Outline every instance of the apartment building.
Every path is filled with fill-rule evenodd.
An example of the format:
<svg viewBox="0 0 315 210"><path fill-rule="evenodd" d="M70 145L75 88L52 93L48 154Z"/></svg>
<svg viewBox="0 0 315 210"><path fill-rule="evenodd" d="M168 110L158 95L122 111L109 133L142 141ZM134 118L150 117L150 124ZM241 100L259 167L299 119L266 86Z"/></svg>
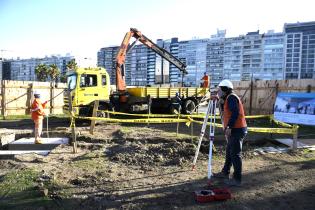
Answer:
<svg viewBox="0 0 315 210"><path fill-rule="evenodd" d="M285 40L286 38L285 47L285 68L284 72L285 76L285 79L310 79L315 78L315 20L314 22L294 23L285 24L284 26Z"/></svg>
<svg viewBox="0 0 315 210"><path fill-rule="evenodd" d="M64 57L60 56L54 56L42 58L19 59L13 60L13 59L6 61L10 64L8 65L4 68L6 72L5 80L6 79L14 80L27 81L36 81L37 79L35 73L35 69L37 65L42 64L50 65L52 64L56 64L62 74L66 73L66 64L75 57L69 55Z"/></svg>
<svg viewBox="0 0 315 210"><path fill-rule="evenodd" d="M210 74L211 84L216 86L222 79L239 80L249 80L253 79L272 80L307 78L315 78L315 22L285 24L283 32L268 31L267 33L260 33L259 30L235 37L225 37L226 30L218 30L217 34L205 39L197 39L178 41L178 37L167 40L158 39L157 44L171 53L187 65L187 70L188 74L183 77L180 71L174 66L157 55L151 50L142 45L138 45L128 53L126 61L126 81L127 85L151 85L168 83L172 85L178 85L182 83L186 86L199 86L204 72ZM102 48L98 54L98 65L104 67L110 72L114 71L114 62L118 47L110 47L108 48Z"/></svg>
<svg viewBox="0 0 315 210"><path fill-rule="evenodd" d="M258 77L258 78L266 80L280 80L284 79L284 70L283 72L284 66L284 33L275 33L272 31L267 32L269 33L264 34L263 42L263 70L262 68L261 73Z"/></svg>

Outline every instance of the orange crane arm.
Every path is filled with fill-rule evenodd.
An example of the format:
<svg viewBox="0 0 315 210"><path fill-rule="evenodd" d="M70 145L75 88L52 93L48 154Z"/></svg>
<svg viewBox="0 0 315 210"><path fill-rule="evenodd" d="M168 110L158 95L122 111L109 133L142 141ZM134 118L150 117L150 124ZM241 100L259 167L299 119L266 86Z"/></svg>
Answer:
<svg viewBox="0 0 315 210"><path fill-rule="evenodd" d="M180 61L180 60L164 49L160 47L153 42L141 33L141 32L134 28L131 28L129 32L127 32L122 42L117 55L116 60L116 86L118 91L122 93L126 91L125 77L124 66L127 52L134 47L134 46L138 40L149 48L174 65L181 71L185 74L187 74L186 67L186 65ZM133 36L136 40L130 45L129 44L130 40Z"/></svg>

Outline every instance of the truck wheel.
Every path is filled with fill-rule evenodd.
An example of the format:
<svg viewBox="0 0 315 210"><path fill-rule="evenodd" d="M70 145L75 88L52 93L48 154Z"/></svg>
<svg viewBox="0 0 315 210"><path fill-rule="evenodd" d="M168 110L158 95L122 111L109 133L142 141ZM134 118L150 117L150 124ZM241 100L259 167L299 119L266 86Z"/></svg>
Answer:
<svg viewBox="0 0 315 210"><path fill-rule="evenodd" d="M194 101L189 99L185 101L184 104L183 108L185 113L187 114L191 114L195 111L196 105Z"/></svg>
<svg viewBox="0 0 315 210"><path fill-rule="evenodd" d="M112 109L110 105L111 104L103 103L105 104L100 104L98 110L100 111L97 113L97 117L106 117L106 113L101 111L104 111L102 110L107 111L112 111Z"/></svg>

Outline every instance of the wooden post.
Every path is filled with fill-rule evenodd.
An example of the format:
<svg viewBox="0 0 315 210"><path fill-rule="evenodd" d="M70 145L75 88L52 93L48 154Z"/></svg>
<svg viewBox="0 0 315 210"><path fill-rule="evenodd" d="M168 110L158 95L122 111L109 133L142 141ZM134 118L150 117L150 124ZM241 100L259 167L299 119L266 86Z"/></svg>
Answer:
<svg viewBox="0 0 315 210"><path fill-rule="evenodd" d="M152 100L150 96L150 95L147 96L148 110L148 120L149 120L151 112L151 108ZM150 125L149 121L147 124L147 127L151 126Z"/></svg>
<svg viewBox="0 0 315 210"><path fill-rule="evenodd" d="M72 137L73 149L73 153L77 153L77 148L76 133L75 123L75 119L72 115L71 118L71 124L70 128L71 126Z"/></svg>
<svg viewBox="0 0 315 210"><path fill-rule="evenodd" d="M54 87L53 82L50 82L50 114L53 114L53 103L54 91Z"/></svg>
<svg viewBox="0 0 315 210"><path fill-rule="evenodd" d="M253 96L253 80L251 80L250 87L250 94L249 109L249 115L252 115L252 102L253 98L252 100Z"/></svg>
<svg viewBox="0 0 315 210"><path fill-rule="evenodd" d="M193 130L193 122L191 122L191 138L193 141L193 135L194 137Z"/></svg>
<svg viewBox="0 0 315 210"><path fill-rule="evenodd" d="M5 91L5 80L2 80L1 83L1 88L2 98L1 103L2 111L1 109L3 118L5 118L5 110L6 112L5 107L5 94L6 96Z"/></svg>
<svg viewBox="0 0 315 210"><path fill-rule="evenodd" d="M181 105L179 105L178 119L180 119L181 109ZM177 122L177 127L176 138L178 136L179 128L179 122Z"/></svg>
<svg viewBox="0 0 315 210"><path fill-rule="evenodd" d="M293 151L295 151L297 149L297 145L298 133L298 125L294 124L293 127L294 131L295 131L293 135L293 139L292 146Z"/></svg>
<svg viewBox="0 0 315 210"><path fill-rule="evenodd" d="M6 105L7 107L6 100L6 81L4 80L2 80L2 109L3 119L6 119L7 114Z"/></svg>
<svg viewBox="0 0 315 210"><path fill-rule="evenodd" d="M71 122L70 126L72 134L73 153L77 153L77 145L76 136L75 119L73 113L72 101L71 92L68 88L67 95L68 93L68 98L69 112L71 116L70 117Z"/></svg>
<svg viewBox="0 0 315 210"><path fill-rule="evenodd" d="M34 98L33 91L34 93L34 87L33 83L31 83L28 85L30 86L29 89L28 95L29 93L28 98L29 98L28 107L29 109L27 113L31 113L30 108L31 110L33 100Z"/></svg>
<svg viewBox="0 0 315 210"><path fill-rule="evenodd" d="M93 112L92 117L96 117L97 115L97 113L99 105L99 101L97 99L94 103ZM94 135L92 134L94 134L95 121L93 118L91 121L90 130L90 134Z"/></svg>

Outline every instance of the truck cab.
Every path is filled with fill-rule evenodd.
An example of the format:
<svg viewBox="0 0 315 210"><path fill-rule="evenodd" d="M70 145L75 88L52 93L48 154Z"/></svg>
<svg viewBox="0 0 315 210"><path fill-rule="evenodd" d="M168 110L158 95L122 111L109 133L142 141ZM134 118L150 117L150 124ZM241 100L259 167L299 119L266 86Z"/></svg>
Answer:
<svg viewBox="0 0 315 210"><path fill-rule="evenodd" d="M76 114L81 114L85 115L91 112L93 107L94 101L99 100L100 102L100 106L104 106L105 104L109 104L110 96L110 80L109 76L107 72L104 68L96 67L98 68L79 68L75 70L71 70L67 72L67 78L68 90L70 91L70 95L72 100L72 104L73 110ZM68 106L68 96L65 96L65 110Z"/></svg>

